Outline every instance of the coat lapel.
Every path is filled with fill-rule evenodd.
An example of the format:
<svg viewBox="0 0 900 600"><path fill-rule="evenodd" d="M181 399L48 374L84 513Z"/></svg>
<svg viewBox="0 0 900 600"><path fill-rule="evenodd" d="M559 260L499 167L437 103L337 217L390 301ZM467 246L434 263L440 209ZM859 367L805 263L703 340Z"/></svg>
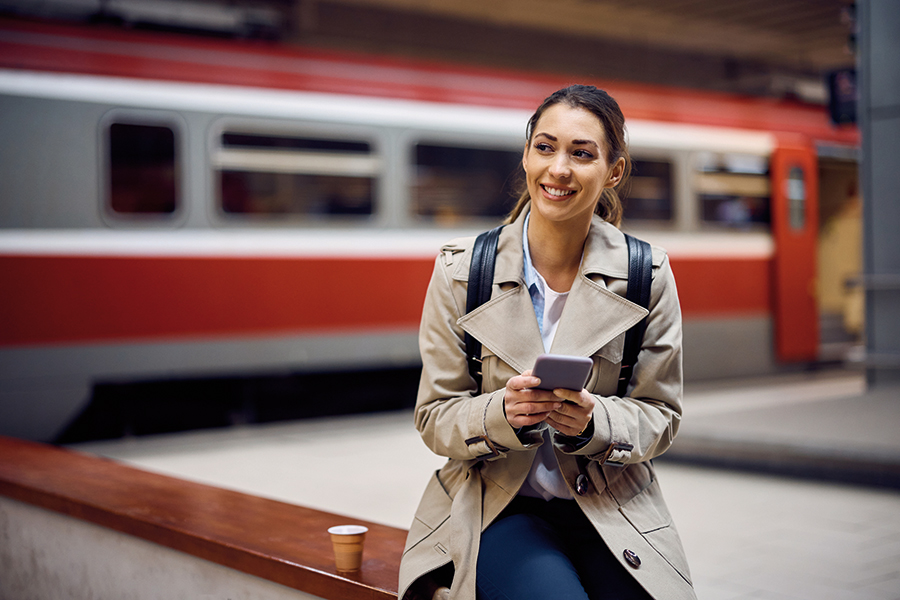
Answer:
<svg viewBox="0 0 900 600"><path fill-rule="evenodd" d="M575 281L568 297L552 347L551 353L590 356L638 322L649 312L606 288L605 277L627 279L627 249L622 232L595 216L586 245L581 274ZM530 295L524 284L522 240L525 210L517 220L503 230L500 237L494 276L494 291L490 301L459 319L458 324L502 360L520 372L532 368L535 360L544 350ZM469 260L463 260L454 274L454 279L464 280L468 278Z"/></svg>
<svg viewBox="0 0 900 600"><path fill-rule="evenodd" d="M519 372L532 368L535 360L543 351L543 345L529 294L524 285L520 285L493 298L483 306L458 321L461 327L482 342L483 346Z"/></svg>
<svg viewBox="0 0 900 600"><path fill-rule="evenodd" d="M482 306L459 319L458 323L467 332L482 342L483 346L519 372L532 368L534 361L543 351L543 344L529 293L524 282L524 259L522 245L524 219L527 211L523 211L517 220L503 229L499 240L494 275L494 286L492 298ZM469 261L464 259L454 274L454 279L468 280Z"/></svg>
<svg viewBox="0 0 900 600"><path fill-rule="evenodd" d="M560 322L551 349L551 353L581 356L592 356L614 339L642 319L647 311L610 291L600 282L596 282L583 275L576 279L561 316ZM610 359L619 360L620 356L610 357Z"/></svg>
<svg viewBox="0 0 900 600"><path fill-rule="evenodd" d="M557 354L592 356L647 315L647 310L627 300L607 287L607 282L618 280L628 281L628 251L624 236L617 228L595 216L586 242L580 277L576 278L564 308L551 351ZM615 362L622 358L618 355L606 357Z"/></svg>

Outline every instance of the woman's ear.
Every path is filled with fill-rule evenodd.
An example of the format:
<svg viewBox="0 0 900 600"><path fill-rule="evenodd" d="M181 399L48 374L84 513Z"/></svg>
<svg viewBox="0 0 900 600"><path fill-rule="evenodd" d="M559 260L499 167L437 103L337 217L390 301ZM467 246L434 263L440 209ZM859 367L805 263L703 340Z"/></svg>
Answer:
<svg viewBox="0 0 900 600"><path fill-rule="evenodd" d="M610 174L605 187L612 188L619 184L624 175L625 169L625 159L620 156L610 170Z"/></svg>
<svg viewBox="0 0 900 600"><path fill-rule="evenodd" d="M523 150L522 165L524 170L527 172L527 157L529 148L529 144L526 144Z"/></svg>

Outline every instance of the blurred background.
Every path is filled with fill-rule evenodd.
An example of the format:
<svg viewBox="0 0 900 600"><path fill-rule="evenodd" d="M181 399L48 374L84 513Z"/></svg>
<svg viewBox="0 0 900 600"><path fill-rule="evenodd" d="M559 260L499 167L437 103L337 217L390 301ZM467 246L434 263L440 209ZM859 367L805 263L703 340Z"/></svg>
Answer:
<svg viewBox="0 0 900 600"><path fill-rule="evenodd" d="M442 242L493 227L511 207L517 190L526 119L545 96L570 83L590 83L606 89L621 103L636 169L625 197L625 230L668 249L679 287L685 326L685 376L691 382L862 368L865 351L860 131L856 123L856 6L844 0L557 0L407 2L403 0L0 0L0 311L0 434L60 443L412 407L418 380L417 326L426 285Z"/></svg>

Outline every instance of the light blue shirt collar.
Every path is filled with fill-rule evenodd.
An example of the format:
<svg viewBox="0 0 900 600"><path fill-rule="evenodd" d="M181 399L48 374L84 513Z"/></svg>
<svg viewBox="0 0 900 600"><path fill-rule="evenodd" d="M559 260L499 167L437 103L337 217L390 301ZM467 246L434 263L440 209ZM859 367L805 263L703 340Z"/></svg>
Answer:
<svg viewBox="0 0 900 600"><path fill-rule="evenodd" d="M539 329L543 335L543 317L545 302L546 290L546 283L542 276L537 272L533 265L530 255L530 251L528 239L528 229L530 217L530 211L525 219L523 233L524 275L526 286L530 294Z"/></svg>
<svg viewBox="0 0 900 600"><path fill-rule="evenodd" d="M528 230L530 218L530 212L525 219L523 233L524 270L524 275L526 286L530 289L533 285L537 285L543 294L543 287L545 283L540 275L534 267L530 255L530 250L528 238Z"/></svg>

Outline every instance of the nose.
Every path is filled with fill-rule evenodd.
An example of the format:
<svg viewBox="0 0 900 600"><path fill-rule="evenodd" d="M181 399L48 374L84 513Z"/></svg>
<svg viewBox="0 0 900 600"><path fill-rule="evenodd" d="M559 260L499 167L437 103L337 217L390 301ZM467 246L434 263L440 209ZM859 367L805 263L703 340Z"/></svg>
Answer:
<svg viewBox="0 0 900 600"><path fill-rule="evenodd" d="M569 177L571 173L571 167L568 155L564 153L558 153L553 158L552 162L551 162L549 171L552 176L561 179L565 179Z"/></svg>

